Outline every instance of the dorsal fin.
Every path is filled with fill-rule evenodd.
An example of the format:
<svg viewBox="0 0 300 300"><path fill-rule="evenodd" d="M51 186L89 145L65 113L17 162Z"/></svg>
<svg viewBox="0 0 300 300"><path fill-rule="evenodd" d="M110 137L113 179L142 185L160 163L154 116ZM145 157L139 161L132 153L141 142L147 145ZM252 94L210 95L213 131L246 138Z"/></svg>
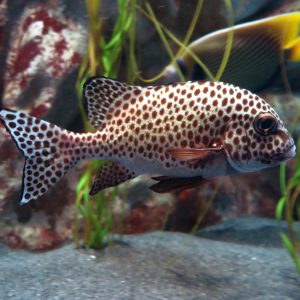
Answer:
<svg viewBox="0 0 300 300"><path fill-rule="evenodd" d="M106 118L107 112L115 107L113 106L119 106L123 101L130 100L131 96L135 90L136 91L135 95L141 94L142 87L132 86L109 78L103 77L93 77L88 79L84 85L83 95L84 101L84 105L87 111L89 121L95 128L100 129Z"/></svg>

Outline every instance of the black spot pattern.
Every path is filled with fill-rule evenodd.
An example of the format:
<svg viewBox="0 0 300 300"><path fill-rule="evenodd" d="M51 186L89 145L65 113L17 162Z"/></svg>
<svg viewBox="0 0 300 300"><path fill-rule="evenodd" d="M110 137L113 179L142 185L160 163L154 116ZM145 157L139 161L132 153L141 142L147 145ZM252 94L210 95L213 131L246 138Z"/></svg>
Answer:
<svg viewBox="0 0 300 300"><path fill-rule="evenodd" d="M71 133L45 121L29 116L23 113L5 110L0 110L0 117L17 145L26 158L23 173L22 193L21 202L23 204L35 199L42 195L52 186L70 169L76 164L78 160L68 153L65 153L66 148L74 148L75 145L68 141L74 139L75 134ZM67 142L68 147L65 146Z"/></svg>
<svg viewBox="0 0 300 300"><path fill-rule="evenodd" d="M137 96L143 88L131 86L114 80L103 77L93 77L88 80L85 84L83 93L84 101L84 105L86 109L88 114L88 118L90 122L94 127L98 129L103 128L104 122L107 117L107 114L112 104L115 104L117 107L122 105L120 104L129 99L128 91L135 90L134 92Z"/></svg>
<svg viewBox="0 0 300 300"><path fill-rule="evenodd" d="M132 178L138 174L153 173L171 177L197 177L210 178L227 175L229 163L236 172L248 172L275 165L293 156L294 142L276 113L264 100L248 91L222 82L196 82L176 83L168 86L144 87L131 86L114 80L101 77L93 77L84 85L84 94L90 122L99 130L94 133L80 134L69 132L47 122L20 113L1 110L0 117L11 134L19 149L24 153L26 160L24 171L22 203L35 199L44 193L53 185L72 167L79 161L90 158L103 159L113 161L100 169L90 193L94 194L100 190L120 183ZM269 136L257 136L252 123L260 113L273 115L278 123L277 130ZM223 155L210 155L219 144ZM194 156L195 151L200 156ZM189 156L183 155L190 152Z"/></svg>
<svg viewBox="0 0 300 300"><path fill-rule="evenodd" d="M110 187L115 186L128 180L133 179L136 175L125 167L113 162L109 162L101 167L98 172L94 180L92 187L90 191L90 195L93 195L106 188Z"/></svg>

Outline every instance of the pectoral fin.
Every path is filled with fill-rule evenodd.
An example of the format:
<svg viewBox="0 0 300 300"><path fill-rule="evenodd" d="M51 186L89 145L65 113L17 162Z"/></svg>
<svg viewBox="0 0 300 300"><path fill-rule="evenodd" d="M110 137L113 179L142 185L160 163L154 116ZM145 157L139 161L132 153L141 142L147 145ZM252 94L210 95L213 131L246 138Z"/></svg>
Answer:
<svg viewBox="0 0 300 300"><path fill-rule="evenodd" d="M223 149L223 145L217 145L214 147L199 149L190 149L186 148L178 149L172 149L168 151L175 159L183 161L194 160L202 160L206 159L212 155L215 155Z"/></svg>
<svg viewBox="0 0 300 300"><path fill-rule="evenodd" d="M151 186L150 187L151 190L158 193L166 193L185 190L185 189L194 188L202 184L205 180L204 178L200 176L196 177L182 178L175 178L162 176L162 180L158 180L159 177L156 177L156 180L159 181L159 182Z"/></svg>
<svg viewBox="0 0 300 300"><path fill-rule="evenodd" d="M91 189L89 194L94 195L104 189L110 187L115 186L124 182L128 180L133 179L136 175L130 170L123 166L113 162L109 162L101 167L96 175Z"/></svg>

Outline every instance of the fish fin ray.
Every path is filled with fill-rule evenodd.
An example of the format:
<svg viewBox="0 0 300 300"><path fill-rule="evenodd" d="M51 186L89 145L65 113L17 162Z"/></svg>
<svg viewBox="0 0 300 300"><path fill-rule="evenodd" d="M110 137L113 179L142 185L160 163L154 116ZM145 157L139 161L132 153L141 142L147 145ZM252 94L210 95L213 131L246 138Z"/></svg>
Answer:
<svg viewBox="0 0 300 300"><path fill-rule="evenodd" d="M150 177L155 181L161 181L166 179L170 179L172 177L166 176L153 176L155 177Z"/></svg>
<svg viewBox="0 0 300 300"><path fill-rule="evenodd" d="M151 190L157 193L163 193L176 192L181 191L187 189L194 188L202 184L205 180L202 176L196 176L198 177L177 178L173 178L163 179L151 186L150 187Z"/></svg>
<svg viewBox="0 0 300 300"><path fill-rule="evenodd" d="M100 167L100 168L97 173L90 191L89 195L94 195L104 189L115 186L136 177L135 173L130 170L127 168L117 163L113 162L109 162Z"/></svg>
<svg viewBox="0 0 300 300"><path fill-rule="evenodd" d="M285 14L250 22L214 32L195 41L189 46L190 50L204 63L213 74L217 72L224 55L224 51L228 38L229 33L233 30L233 42L228 61L219 81L227 82L254 91L260 90L272 81L279 74L281 61L280 58L281 51L289 48L296 40L299 36L300 13L298 13ZM185 53L182 59L184 64L188 66L194 80L203 79L204 75L202 68L195 64L189 53ZM292 51L290 51L290 60L298 60L299 56L298 47L296 43Z"/></svg>
<svg viewBox="0 0 300 300"><path fill-rule="evenodd" d="M68 169L69 169L73 166L72 162L67 168L62 167L58 167L60 159L50 159L42 161L43 162L38 161L39 157L32 157L26 158L23 171L22 188L22 194L20 203L25 204L31 201L36 199L44 194L64 176ZM37 171L38 175L34 175ZM34 181L37 180L37 182Z"/></svg>
<svg viewBox="0 0 300 300"><path fill-rule="evenodd" d="M75 165L74 159L70 156L63 153L63 147L59 142L68 138L70 132L48 122L35 118L23 113L2 109L0 112L0 119L4 124L19 149L25 157L25 162L23 170L22 191L21 204L25 204L32 200L34 200L44 194L52 186L71 168Z"/></svg>
<svg viewBox="0 0 300 300"><path fill-rule="evenodd" d="M129 92L138 91L139 94L142 89L143 88L135 86L131 86L125 83L120 82L116 80L104 77L92 77L86 81L84 85L83 92L84 106L87 112L89 121L96 129L101 129L105 121L108 117L108 111L111 116L115 108L115 107L120 105L127 99L124 99L124 95Z"/></svg>
<svg viewBox="0 0 300 300"><path fill-rule="evenodd" d="M187 148L177 149L171 149L167 151L176 159L181 161L196 160L204 160L222 150L224 148L221 146L217 146L215 147L199 149L191 149Z"/></svg>

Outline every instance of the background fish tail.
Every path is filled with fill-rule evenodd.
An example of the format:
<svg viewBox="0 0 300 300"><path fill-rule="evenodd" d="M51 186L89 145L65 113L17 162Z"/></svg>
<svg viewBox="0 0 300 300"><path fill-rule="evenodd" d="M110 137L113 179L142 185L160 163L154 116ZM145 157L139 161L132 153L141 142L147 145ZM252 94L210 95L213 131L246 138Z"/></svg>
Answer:
<svg viewBox="0 0 300 300"><path fill-rule="evenodd" d="M24 204L41 196L52 186L70 169L82 158L82 155L78 155L78 151L75 147L75 140L79 138L80 134L76 134L63 129L57 126L52 124L19 112L4 110L0 110L0 118L18 147L25 157L25 162L23 172L22 192L21 199L21 204Z"/></svg>

